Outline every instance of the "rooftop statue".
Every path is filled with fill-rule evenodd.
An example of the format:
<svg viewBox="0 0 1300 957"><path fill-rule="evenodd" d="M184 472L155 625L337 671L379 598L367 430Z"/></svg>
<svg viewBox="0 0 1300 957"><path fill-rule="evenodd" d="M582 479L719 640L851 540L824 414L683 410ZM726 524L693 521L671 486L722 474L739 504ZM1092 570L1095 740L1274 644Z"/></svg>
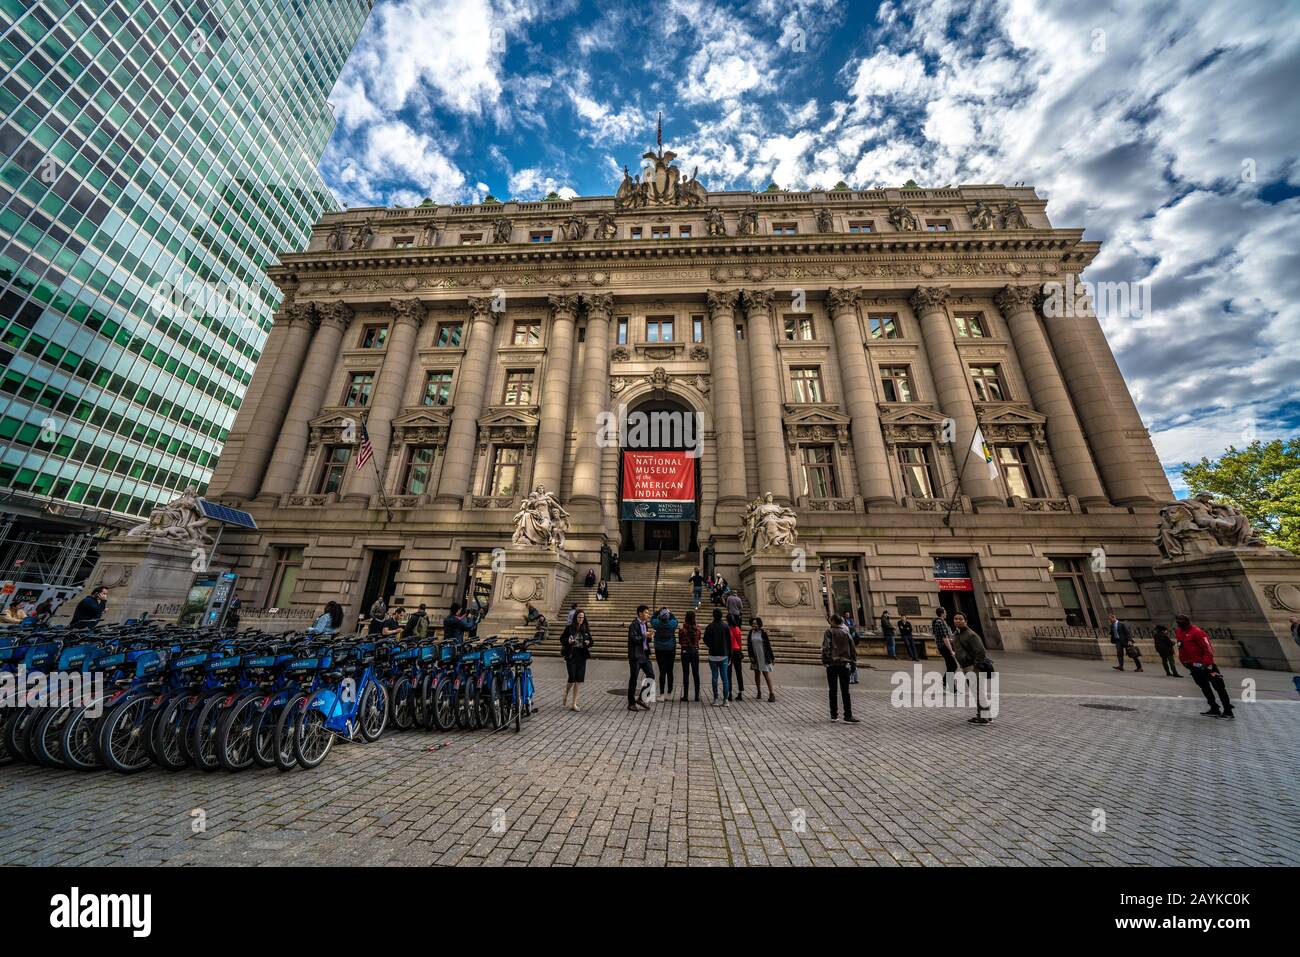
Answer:
<svg viewBox="0 0 1300 957"><path fill-rule="evenodd" d="M697 170L693 171L690 179L682 180L679 168L672 163L678 154L663 149L662 132L662 120L660 119L657 136L657 151L647 151L641 158L647 161L640 179L634 179L625 165L623 178L615 197L616 208L625 209L672 206L702 206L707 200L707 192L696 176Z"/></svg>

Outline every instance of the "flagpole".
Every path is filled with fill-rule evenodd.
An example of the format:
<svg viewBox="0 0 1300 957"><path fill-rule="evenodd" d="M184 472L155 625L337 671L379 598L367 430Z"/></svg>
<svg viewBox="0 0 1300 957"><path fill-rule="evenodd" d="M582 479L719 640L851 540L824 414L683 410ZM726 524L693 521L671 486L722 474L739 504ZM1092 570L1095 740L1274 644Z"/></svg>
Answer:
<svg viewBox="0 0 1300 957"><path fill-rule="evenodd" d="M377 487L380 500L386 514L387 521L391 522L394 518L384 488L384 479L373 450L373 444L370 439L366 425L368 421L368 412L361 425L365 431L365 441L370 444L371 452L370 457L377 479Z"/></svg>

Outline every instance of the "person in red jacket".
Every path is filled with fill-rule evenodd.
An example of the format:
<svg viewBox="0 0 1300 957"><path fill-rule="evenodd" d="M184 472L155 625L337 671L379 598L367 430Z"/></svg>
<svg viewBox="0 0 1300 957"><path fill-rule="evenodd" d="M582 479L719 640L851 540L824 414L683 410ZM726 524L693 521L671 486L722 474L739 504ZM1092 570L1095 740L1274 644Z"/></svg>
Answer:
<svg viewBox="0 0 1300 957"><path fill-rule="evenodd" d="M1188 669L1209 704L1209 709L1203 715L1232 719L1234 715L1234 710L1221 672L1215 663L1212 645L1207 634L1200 628L1192 625L1187 615L1177 615L1175 634L1179 650L1179 659ZM1214 696L1216 692L1222 703L1222 710Z"/></svg>

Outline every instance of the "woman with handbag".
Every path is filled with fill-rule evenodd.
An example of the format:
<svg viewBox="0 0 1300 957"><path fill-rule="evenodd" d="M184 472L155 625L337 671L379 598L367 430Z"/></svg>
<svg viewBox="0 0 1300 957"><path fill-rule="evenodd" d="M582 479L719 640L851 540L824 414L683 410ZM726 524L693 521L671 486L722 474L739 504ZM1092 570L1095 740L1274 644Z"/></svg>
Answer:
<svg viewBox="0 0 1300 957"><path fill-rule="evenodd" d="M561 651L566 663L568 680L563 697L563 705L576 712L580 710L578 703L580 689L585 680L586 663L590 656L592 638L584 610L577 610L571 623L567 625L560 639ZM573 704L568 703L571 692Z"/></svg>

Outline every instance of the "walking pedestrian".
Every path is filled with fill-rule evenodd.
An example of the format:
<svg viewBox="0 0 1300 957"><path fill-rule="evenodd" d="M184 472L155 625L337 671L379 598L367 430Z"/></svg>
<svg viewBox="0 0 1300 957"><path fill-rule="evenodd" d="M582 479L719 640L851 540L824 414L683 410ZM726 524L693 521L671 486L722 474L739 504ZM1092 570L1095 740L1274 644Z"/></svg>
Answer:
<svg viewBox="0 0 1300 957"><path fill-rule="evenodd" d="M732 685L736 688L734 699L738 702L743 700L743 639L741 626L737 624L729 624L730 672Z"/></svg>
<svg viewBox="0 0 1300 957"><path fill-rule="evenodd" d="M573 602L570 609L567 614L566 619L566 627L574 622L578 610L578 606L577 602Z"/></svg>
<svg viewBox="0 0 1300 957"><path fill-rule="evenodd" d="M643 674L653 682L655 675L649 658L650 638L651 633L649 624L650 608L643 604L637 607L635 619L628 626L628 651L629 673L627 692L629 711L636 711L638 707L646 710L650 710L638 692L638 683Z"/></svg>
<svg viewBox="0 0 1300 957"><path fill-rule="evenodd" d="M888 610L882 612L880 619L880 629L885 645L887 658L896 659L896 634L895 629L890 617Z"/></svg>
<svg viewBox="0 0 1300 957"><path fill-rule="evenodd" d="M107 608L109 592L108 588L101 585L96 588L77 605L68 628L92 628L97 626L102 618Z"/></svg>
<svg viewBox="0 0 1300 957"><path fill-rule="evenodd" d="M775 702L772 673L775 660L772 650L769 636L765 628L761 617L754 617L751 622L748 640L751 665L754 675L755 695L757 699L762 700L762 684L760 677L766 681L769 702Z"/></svg>
<svg viewBox="0 0 1300 957"><path fill-rule="evenodd" d="M692 586L692 590L694 606L698 608L701 603L702 597L702 591L705 580L698 568L695 568L689 580Z"/></svg>
<svg viewBox="0 0 1300 957"><path fill-rule="evenodd" d="M1187 615L1177 615L1176 620L1175 636L1179 647L1179 659L1187 668L1209 704L1209 709L1202 715L1234 719L1234 709L1221 672L1218 668L1214 658L1213 648L1207 633L1191 623ZM1216 692L1222 704L1222 709L1214 697Z"/></svg>
<svg viewBox="0 0 1300 957"><path fill-rule="evenodd" d="M838 721L837 687L843 707L845 723L861 723L852 714L849 686L849 669L856 661L856 653L849 630L838 615L832 615L823 636L821 656L827 675L831 721Z"/></svg>
<svg viewBox="0 0 1300 957"><path fill-rule="evenodd" d="M1110 639L1115 646L1117 664L1113 669L1124 671L1124 659L1126 652L1134 659L1136 671L1142 671L1139 655L1136 652L1136 647L1132 640L1129 626L1118 618L1114 613L1109 613L1108 618L1110 625ZM1129 651L1131 645L1133 650Z"/></svg>
<svg viewBox="0 0 1300 957"><path fill-rule="evenodd" d="M739 593L733 591L726 595L726 604L728 619L728 624L739 628L742 623L741 617L743 609L743 602Z"/></svg>
<svg viewBox="0 0 1300 957"><path fill-rule="evenodd" d="M1160 657L1166 676L1181 677L1175 664L1176 645L1166 625L1161 624L1154 626L1153 637L1156 652Z"/></svg>
<svg viewBox="0 0 1300 957"><path fill-rule="evenodd" d="M959 669L952 642L952 631L947 621L947 609L938 606L935 610L935 616L932 622L932 632L938 653L943 657L945 664L945 673L943 681L943 686L946 691L951 678L954 693L956 689L956 674Z"/></svg>
<svg viewBox="0 0 1300 957"><path fill-rule="evenodd" d="M610 580L617 578L618 582L623 582L623 578L621 574L621 566L618 552L611 552L610 557Z"/></svg>
<svg viewBox="0 0 1300 957"><path fill-rule="evenodd" d="M702 633L697 623L695 610L686 614L684 623L679 630L678 635L683 681L682 701L687 701L690 687L690 675L694 676L694 698L697 703L700 699L699 649L702 639Z"/></svg>
<svg viewBox="0 0 1300 957"><path fill-rule="evenodd" d="M908 654L911 661L916 662L918 659L913 633L913 625L906 615L901 615L897 624L898 632L903 641Z"/></svg>
<svg viewBox="0 0 1300 957"><path fill-rule="evenodd" d="M969 626L965 615L957 612L953 617L953 625L955 632L952 640L958 660L964 669L975 674L975 683L976 715L970 719L971 723L982 724L990 723L992 719L982 717L983 701L980 692L981 687L980 678L981 674L991 676L993 668L992 663L988 658L985 646L980 636Z"/></svg>
<svg viewBox="0 0 1300 957"><path fill-rule="evenodd" d="M667 607L662 607L655 619L653 640L656 659L659 671L658 679L660 696L665 698L673 692L675 671L677 635L679 623Z"/></svg>
<svg viewBox="0 0 1300 957"><path fill-rule="evenodd" d="M323 612L307 630L307 634L320 637L329 637L335 635L342 624L344 617L343 607L336 601L331 600L325 604Z"/></svg>
<svg viewBox="0 0 1300 957"><path fill-rule="evenodd" d="M731 685L729 669L730 659L730 629L723 619L723 614L721 608L714 608L713 613L713 620L705 630L704 642L708 650L708 658L711 674L712 704L726 706L731 694ZM719 677L723 688L723 697L719 702Z"/></svg>
<svg viewBox="0 0 1300 957"><path fill-rule="evenodd" d="M580 710L578 702L580 689L585 680L586 663L590 656L590 649L593 642L585 612L579 610L574 621L566 627L560 638L561 653L566 662L567 674L567 682L563 698L563 706L568 707L575 712ZM572 694L572 705L568 702Z"/></svg>

